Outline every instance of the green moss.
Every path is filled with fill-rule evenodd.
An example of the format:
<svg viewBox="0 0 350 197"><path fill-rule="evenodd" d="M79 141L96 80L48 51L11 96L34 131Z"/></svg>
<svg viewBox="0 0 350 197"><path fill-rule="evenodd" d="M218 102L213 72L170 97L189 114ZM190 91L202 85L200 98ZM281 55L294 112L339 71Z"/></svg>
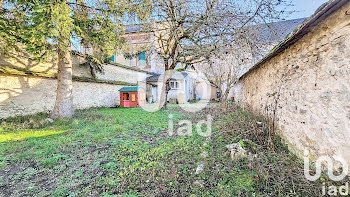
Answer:
<svg viewBox="0 0 350 197"><path fill-rule="evenodd" d="M0 73L10 74L15 75L21 75L25 76L27 75L43 77L54 78L56 77L56 73L51 71L52 72L38 72L30 70L24 69L25 68L20 68L8 66L0 66Z"/></svg>
<svg viewBox="0 0 350 197"><path fill-rule="evenodd" d="M129 83L121 81L109 81L96 79L87 77L83 77L73 76L73 80L76 81L85 82L102 83L108 84L121 85L131 86L135 86L138 84L134 83Z"/></svg>
<svg viewBox="0 0 350 197"><path fill-rule="evenodd" d="M57 79L56 78L57 73L53 72L40 72L30 71L25 69L17 68L6 66L0 66L0 73L11 74L11 75L30 76L36 76L41 77ZM110 84L119 85L131 86L135 86L138 84L134 83L130 83L121 81L111 81L95 79L96 78L84 77L74 76L72 77L73 81L85 82L100 83Z"/></svg>
<svg viewBox="0 0 350 197"><path fill-rule="evenodd" d="M150 74L156 74L154 73L140 69L132 67L117 63L109 63L112 65L120 67L127 69L136 71Z"/></svg>

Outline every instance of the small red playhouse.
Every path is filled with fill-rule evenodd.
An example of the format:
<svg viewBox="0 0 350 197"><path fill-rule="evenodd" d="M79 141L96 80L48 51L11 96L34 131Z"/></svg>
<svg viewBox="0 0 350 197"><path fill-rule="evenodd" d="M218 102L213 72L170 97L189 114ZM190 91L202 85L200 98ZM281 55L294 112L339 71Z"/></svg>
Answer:
<svg viewBox="0 0 350 197"><path fill-rule="evenodd" d="M123 107L139 107L144 105L146 99L145 90L141 87L133 86L135 87L124 87L119 90L120 94L120 106Z"/></svg>

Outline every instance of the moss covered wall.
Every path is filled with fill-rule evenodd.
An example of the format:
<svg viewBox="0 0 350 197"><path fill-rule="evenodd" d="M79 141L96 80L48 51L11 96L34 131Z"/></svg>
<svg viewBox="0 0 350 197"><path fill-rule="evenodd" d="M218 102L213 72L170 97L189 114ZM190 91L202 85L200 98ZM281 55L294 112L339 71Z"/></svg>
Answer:
<svg viewBox="0 0 350 197"><path fill-rule="evenodd" d="M348 3L323 21L309 33L285 50L247 75L236 87L235 98L244 106L248 106L257 112L268 116L276 121L277 128L286 141L294 151L302 155L305 149L309 150L313 158L323 155L333 156L338 155L343 156L350 164L350 62L350 22L349 17L346 13L350 10L350 3Z"/></svg>
<svg viewBox="0 0 350 197"><path fill-rule="evenodd" d="M57 80L41 77L25 76L2 74L0 74L0 118L4 118L19 115L31 114L39 112L50 112L53 108L56 96ZM119 104L119 94L118 90L125 85L109 84L105 83L87 82L73 81L73 103L75 109L81 109L93 107L113 107Z"/></svg>
<svg viewBox="0 0 350 197"><path fill-rule="evenodd" d="M57 81L56 80L57 67L54 57L51 63L34 63L25 58L5 58L0 56L0 118L4 118L19 115L30 114L40 112L50 112L53 108L56 96ZM124 86L136 86L140 81L144 81L148 75L147 73L134 70L115 65L104 65L104 73L96 73L96 78L93 78L89 68L80 65L84 60L78 56L73 56L73 96L74 108L79 109L93 107L111 107L119 105L119 89Z"/></svg>

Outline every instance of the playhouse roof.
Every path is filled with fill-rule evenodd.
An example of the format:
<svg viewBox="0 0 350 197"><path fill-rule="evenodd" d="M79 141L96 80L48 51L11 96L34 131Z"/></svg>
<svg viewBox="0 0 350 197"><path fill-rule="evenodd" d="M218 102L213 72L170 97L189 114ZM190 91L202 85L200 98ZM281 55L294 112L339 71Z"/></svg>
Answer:
<svg viewBox="0 0 350 197"><path fill-rule="evenodd" d="M144 89L142 87L134 86L124 86L126 87L122 87L122 88L118 90L121 91L138 91L140 89Z"/></svg>

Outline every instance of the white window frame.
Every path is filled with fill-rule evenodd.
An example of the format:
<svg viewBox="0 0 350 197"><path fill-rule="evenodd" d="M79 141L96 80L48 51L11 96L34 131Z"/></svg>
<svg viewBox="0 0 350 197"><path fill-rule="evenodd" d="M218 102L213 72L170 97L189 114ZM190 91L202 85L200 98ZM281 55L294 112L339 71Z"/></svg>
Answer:
<svg viewBox="0 0 350 197"><path fill-rule="evenodd" d="M175 89L179 89L180 87L179 86L179 82L177 81L170 81L170 88L174 90Z"/></svg>

